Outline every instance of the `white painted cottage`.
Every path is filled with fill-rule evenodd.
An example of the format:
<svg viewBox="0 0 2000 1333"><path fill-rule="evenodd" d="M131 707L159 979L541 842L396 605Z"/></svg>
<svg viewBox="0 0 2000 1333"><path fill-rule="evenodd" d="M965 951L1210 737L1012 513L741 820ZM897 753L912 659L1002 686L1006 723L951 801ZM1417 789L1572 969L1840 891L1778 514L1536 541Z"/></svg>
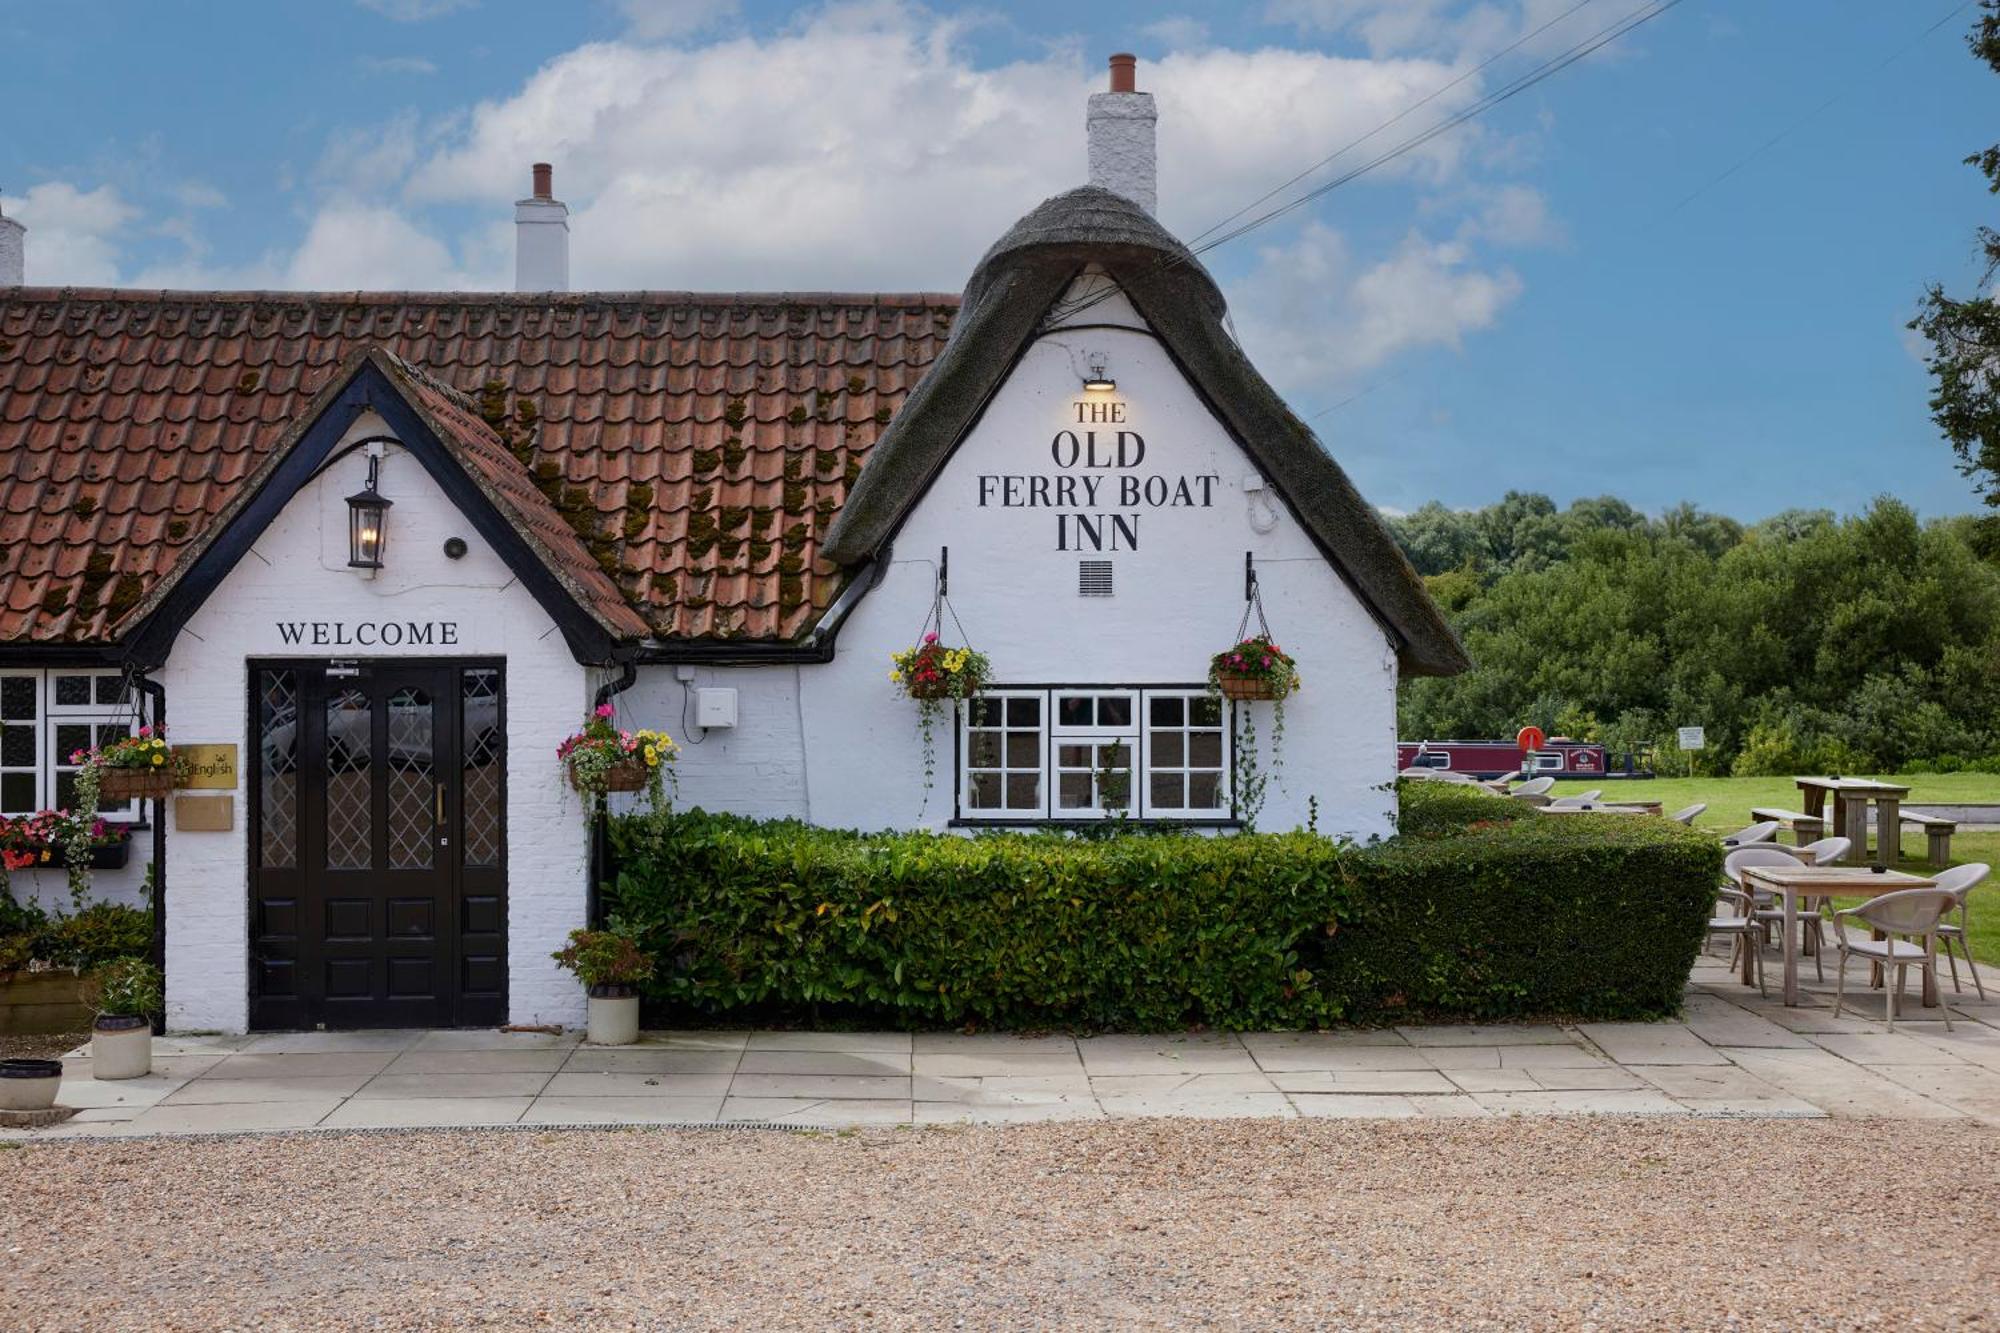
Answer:
<svg viewBox="0 0 2000 1333"><path fill-rule="evenodd" d="M1208 658L1234 641L1251 590L1304 676L1258 825L1370 837L1392 830L1397 678L1461 670L1461 650L1373 511L1235 345L1213 279L1153 218L1152 104L1115 60L1112 91L1091 99L1092 185L1044 201L993 244L961 295L566 293L568 221L544 168L520 208L522 294L306 294L0 288L0 812L13 817L69 801L75 748L160 720L177 744L211 746L200 789L106 810L133 828L128 865L97 874L99 892L137 902L152 862L172 1027L208 1029L576 1022L584 996L548 955L592 911L592 838L554 752L596 702L681 740L680 803L833 826L962 829L1078 824L1112 816L1230 831L1248 814L1231 750L1237 724L1256 722L1269 760L1270 703L1227 704L1206 692ZM988 654L997 682L941 735L929 783L913 705L888 680L890 654L916 641L944 596L947 636ZM1107 811L1099 784L1105 745L1132 764L1126 809ZM386 501L373 547L352 531L370 490ZM14 891L60 899L60 874L21 871Z"/></svg>

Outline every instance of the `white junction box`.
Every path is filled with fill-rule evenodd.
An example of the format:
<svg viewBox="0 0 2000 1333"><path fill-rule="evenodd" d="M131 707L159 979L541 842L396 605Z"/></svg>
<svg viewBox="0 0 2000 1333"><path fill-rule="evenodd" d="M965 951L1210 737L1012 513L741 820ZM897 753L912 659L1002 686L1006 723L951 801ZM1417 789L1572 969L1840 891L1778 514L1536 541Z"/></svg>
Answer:
<svg viewBox="0 0 2000 1333"><path fill-rule="evenodd" d="M738 702L738 690L732 687L705 687L695 690L695 721L697 726L704 729L731 728L737 726Z"/></svg>

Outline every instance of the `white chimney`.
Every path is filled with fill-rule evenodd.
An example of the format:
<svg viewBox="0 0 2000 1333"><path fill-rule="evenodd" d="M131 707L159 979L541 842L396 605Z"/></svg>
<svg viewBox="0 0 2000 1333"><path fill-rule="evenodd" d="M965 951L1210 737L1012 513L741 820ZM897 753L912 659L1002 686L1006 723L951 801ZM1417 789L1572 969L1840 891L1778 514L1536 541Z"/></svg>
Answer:
<svg viewBox="0 0 2000 1333"><path fill-rule="evenodd" d="M26 228L20 221L0 215L0 287L21 286L25 283L24 239Z"/></svg>
<svg viewBox="0 0 2000 1333"><path fill-rule="evenodd" d="M1090 96L1087 115L1089 182L1130 199L1150 213L1157 212L1156 125L1157 116L1153 95L1136 91L1136 56L1122 53L1110 56L1110 91Z"/></svg>
<svg viewBox="0 0 2000 1333"><path fill-rule="evenodd" d="M533 165L533 196L516 202L517 255L516 260L516 290L520 292L569 291L568 209L564 203L552 197L552 165L540 162Z"/></svg>

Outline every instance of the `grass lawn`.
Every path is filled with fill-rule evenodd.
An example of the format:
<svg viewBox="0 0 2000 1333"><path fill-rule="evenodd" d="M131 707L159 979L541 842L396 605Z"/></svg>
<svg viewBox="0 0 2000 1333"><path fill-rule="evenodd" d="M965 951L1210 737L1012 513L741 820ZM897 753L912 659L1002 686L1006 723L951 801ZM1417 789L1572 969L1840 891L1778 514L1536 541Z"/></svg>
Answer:
<svg viewBox="0 0 2000 1333"><path fill-rule="evenodd" d="M1697 778L1559 782L1551 795L1562 797L1600 786L1610 801L1623 797L1660 801L1666 814L1701 801L1709 807L1695 823L1722 835L1748 825L1752 806L1801 810L1801 794L1791 778ZM1955 773L1895 775L1885 779L1912 789L1905 805L1921 807L1926 803L2000 803L2000 775ZM1973 956L2000 969L2000 876L1986 880L1970 897L1969 926ZM2000 832L1958 832L1952 839L1952 863L1980 862L2000 866ZM1902 856L1896 868L1916 873L1943 868L1925 861L1926 839L1920 830L1903 829ZM1982 972L1990 988L2000 975Z"/></svg>

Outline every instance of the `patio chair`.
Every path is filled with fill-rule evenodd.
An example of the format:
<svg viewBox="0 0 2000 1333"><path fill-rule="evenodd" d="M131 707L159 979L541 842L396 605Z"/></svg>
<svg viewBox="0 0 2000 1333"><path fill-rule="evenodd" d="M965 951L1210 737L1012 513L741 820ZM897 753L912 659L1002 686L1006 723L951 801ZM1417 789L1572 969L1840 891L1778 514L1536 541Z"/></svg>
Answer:
<svg viewBox="0 0 2000 1333"><path fill-rule="evenodd" d="M1603 794L1602 789L1591 789L1574 795L1576 800L1593 802L1600 800Z"/></svg>
<svg viewBox="0 0 2000 1333"><path fill-rule="evenodd" d="M1734 833L1724 836L1721 840L1725 846L1746 846L1761 842L1769 842L1773 841L1780 825L1775 821L1767 820L1752 824Z"/></svg>
<svg viewBox="0 0 2000 1333"><path fill-rule="evenodd" d="M1936 988L1936 954L1942 917L1959 903L1959 894L1946 888L1918 888L1885 893L1853 908L1837 911L1832 918L1835 942L1841 956L1836 988L1835 1019L1842 1013L1846 964L1851 954L1884 968L1887 1026L1892 1030L1909 966L1916 965L1929 988ZM1882 935L1883 939L1850 939L1844 923L1851 916ZM1947 1033L1952 1030L1949 1004L1939 1006Z"/></svg>
<svg viewBox="0 0 2000 1333"><path fill-rule="evenodd" d="M1843 836L1830 836L1801 846L1798 850L1800 863L1821 866L1837 864L1842 856L1846 855L1851 846L1851 839Z"/></svg>
<svg viewBox="0 0 2000 1333"><path fill-rule="evenodd" d="M1943 870L1935 877L1938 888L1953 892L1956 898L1957 922L1946 921L1940 924L1939 935L1951 970L1955 992L1962 993L1955 956L1951 948L1956 943L1958 951L1963 953L1980 999L1985 1000L1983 986L1976 965L1970 954L1967 935L1967 899L1972 888L1988 877L1991 868L1983 863L1972 863Z"/></svg>
<svg viewBox="0 0 2000 1333"><path fill-rule="evenodd" d="M1760 865L1788 868L1813 862L1803 860L1773 843L1735 849L1725 858L1725 872L1732 885L1751 896L1754 916L1760 924L1760 940L1783 928L1784 910L1775 892L1755 888L1745 882L1742 871L1749 866ZM1801 897L1795 912L1801 931L1801 951L1813 957L1817 979L1823 980L1823 956L1825 937L1821 912L1826 897Z"/></svg>
<svg viewBox="0 0 2000 1333"><path fill-rule="evenodd" d="M1707 809L1707 803L1696 803L1671 814L1669 818L1674 822L1684 825L1692 826L1695 819Z"/></svg>
<svg viewBox="0 0 2000 1333"><path fill-rule="evenodd" d="M1538 777L1527 781L1514 788L1509 794L1513 796L1522 797L1543 796L1553 788L1556 780L1546 777Z"/></svg>
<svg viewBox="0 0 2000 1333"><path fill-rule="evenodd" d="M1717 898L1737 903L1740 909L1733 913L1720 913L1709 918L1707 929L1708 935L1723 934L1733 938L1729 966L1735 967L1737 948L1749 948L1760 996L1768 998L1764 976L1762 951L1757 942L1762 928L1755 918L1751 896L1737 889L1719 888Z"/></svg>
<svg viewBox="0 0 2000 1333"><path fill-rule="evenodd" d="M1553 799L1548 804L1548 808L1555 809L1592 809L1596 803L1594 798L1584 795L1579 795Z"/></svg>

